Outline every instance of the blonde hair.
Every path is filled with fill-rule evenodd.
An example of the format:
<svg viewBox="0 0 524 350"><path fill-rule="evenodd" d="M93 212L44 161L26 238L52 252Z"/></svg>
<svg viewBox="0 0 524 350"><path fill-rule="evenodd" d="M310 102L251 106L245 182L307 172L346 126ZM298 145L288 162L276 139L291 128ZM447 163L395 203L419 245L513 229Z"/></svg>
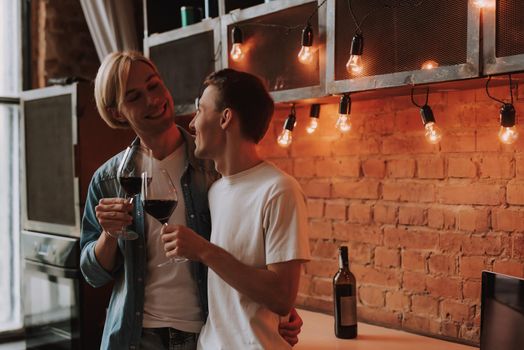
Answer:
<svg viewBox="0 0 524 350"><path fill-rule="evenodd" d="M118 51L107 55L102 62L98 70L95 80L94 94L98 111L103 119L111 128L120 129L126 129L130 127L127 122L117 120L114 116L114 111L120 111L120 107L124 100L127 82L132 63L138 61L146 63L158 74L156 66L147 58L137 51Z"/></svg>

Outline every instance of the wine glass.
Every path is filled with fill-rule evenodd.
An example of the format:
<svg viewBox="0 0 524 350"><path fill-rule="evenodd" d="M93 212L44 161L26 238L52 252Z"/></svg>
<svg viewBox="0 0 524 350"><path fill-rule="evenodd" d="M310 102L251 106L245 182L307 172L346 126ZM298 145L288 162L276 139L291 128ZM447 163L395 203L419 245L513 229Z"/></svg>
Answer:
<svg viewBox="0 0 524 350"><path fill-rule="evenodd" d="M141 199L142 197L144 211L160 222L160 224L166 226L178 203L178 197L176 188L167 170L163 169L159 169L158 173L149 182L147 172L142 173L142 184ZM189 261L185 258L176 257L156 266L160 267L177 262L182 262Z"/></svg>
<svg viewBox="0 0 524 350"><path fill-rule="evenodd" d="M117 171L117 176L124 193L118 193L126 199L127 203L132 203L135 196L140 193L142 180L141 174L144 172L151 174L151 150L141 146L139 143L132 143L125 151ZM138 238L138 234L136 232L129 230L124 226L117 234L120 239L127 240L133 240Z"/></svg>

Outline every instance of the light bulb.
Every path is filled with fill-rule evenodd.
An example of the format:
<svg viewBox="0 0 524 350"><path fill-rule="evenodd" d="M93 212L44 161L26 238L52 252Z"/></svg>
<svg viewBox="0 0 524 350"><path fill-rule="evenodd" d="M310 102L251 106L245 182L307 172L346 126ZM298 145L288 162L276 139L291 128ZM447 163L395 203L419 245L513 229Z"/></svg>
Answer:
<svg viewBox="0 0 524 350"><path fill-rule="evenodd" d="M313 51L311 46L302 46L302 47L298 55L299 62L303 64L309 64L313 62Z"/></svg>
<svg viewBox="0 0 524 350"><path fill-rule="evenodd" d="M473 4L478 8L487 8L494 7L494 4L493 0L474 0Z"/></svg>
<svg viewBox="0 0 524 350"><path fill-rule="evenodd" d="M432 60L427 60L429 61L425 61L420 68L428 70L433 69L438 67L439 65L436 61Z"/></svg>
<svg viewBox="0 0 524 350"><path fill-rule="evenodd" d="M242 59L244 55L242 49L242 47L240 43L234 43L230 52L231 59L237 62L241 60Z"/></svg>
<svg viewBox="0 0 524 350"><path fill-rule="evenodd" d="M287 129L283 129L280 135L278 136L277 141L279 145L280 146L285 148L290 146L289 145L292 143L292 131L291 131Z"/></svg>
<svg viewBox="0 0 524 350"><path fill-rule="evenodd" d="M318 118L316 117L310 117L310 121L309 124L306 129L307 133L311 134L314 133L318 126Z"/></svg>
<svg viewBox="0 0 524 350"><path fill-rule="evenodd" d="M348 115L340 114L337 120L335 127L341 132L345 133L350 131L352 126L351 123L350 119Z"/></svg>
<svg viewBox="0 0 524 350"><path fill-rule="evenodd" d="M349 74L358 74L362 72L363 71L362 60L361 56L359 55L351 55L346 65L346 68Z"/></svg>
<svg viewBox="0 0 524 350"><path fill-rule="evenodd" d="M427 141L431 144L436 144L440 142L442 138L442 132L440 128L433 122L428 122L425 126L425 136Z"/></svg>
<svg viewBox="0 0 524 350"><path fill-rule="evenodd" d="M516 126L511 127L507 127L501 126L498 135L500 141L505 144L513 144L518 138L518 132L516 128Z"/></svg>

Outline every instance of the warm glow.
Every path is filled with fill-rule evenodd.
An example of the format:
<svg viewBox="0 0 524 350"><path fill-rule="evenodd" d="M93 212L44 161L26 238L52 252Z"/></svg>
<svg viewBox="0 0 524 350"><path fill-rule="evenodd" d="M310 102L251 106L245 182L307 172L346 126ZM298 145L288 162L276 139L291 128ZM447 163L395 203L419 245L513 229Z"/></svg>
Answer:
<svg viewBox="0 0 524 350"><path fill-rule="evenodd" d="M442 133L440 128L433 122L430 122L425 125L425 136L427 141L431 144L436 144L440 142L442 138Z"/></svg>
<svg viewBox="0 0 524 350"><path fill-rule="evenodd" d="M346 68L349 74L358 74L362 72L363 71L362 60L361 55L351 55L346 65Z"/></svg>
<svg viewBox="0 0 524 350"><path fill-rule="evenodd" d="M348 115L340 114L337 120L335 127L340 131L344 133L349 132L351 129L351 123L350 119Z"/></svg>
<svg viewBox="0 0 524 350"><path fill-rule="evenodd" d="M313 62L313 57L314 53L312 47L310 46L302 46L302 47L298 55L299 62L303 64L309 64Z"/></svg>
<svg viewBox="0 0 524 350"><path fill-rule="evenodd" d="M318 118L312 117L311 116L309 124L306 129L307 133L312 134L317 129L318 125Z"/></svg>
<svg viewBox="0 0 524 350"><path fill-rule="evenodd" d="M436 61L432 60L428 60L423 63L421 67L423 69L433 69L438 67L439 65Z"/></svg>
<svg viewBox="0 0 524 350"><path fill-rule="evenodd" d="M282 133L278 136L277 141L279 145L280 146L285 148L289 146L292 142L292 133L291 131L287 129L283 129Z"/></svg>
<svg viewBox="0 0 524 350"><path fill-rule="evenodd" d="M480 8L494 8L495 6L495 1L493 0L474 0L473 4L477 7Z"/></svg>
<svg viewBox="0 0 524 350"><path fill-rule="evenodd" d="M516 130L516 126L511 127L507 127L501 126L500 129L498 136L500 141L505 144L511 144L515 142L518 138L518 131Z"/></svg>
<svg viewBox="0 0 524 350"><path fill-rule="evenodd" d="M241 60L243 58L244 54L242 50L242 47L240 43L234 43L230 52L230 55L232 60L237 62Z"/></svg>

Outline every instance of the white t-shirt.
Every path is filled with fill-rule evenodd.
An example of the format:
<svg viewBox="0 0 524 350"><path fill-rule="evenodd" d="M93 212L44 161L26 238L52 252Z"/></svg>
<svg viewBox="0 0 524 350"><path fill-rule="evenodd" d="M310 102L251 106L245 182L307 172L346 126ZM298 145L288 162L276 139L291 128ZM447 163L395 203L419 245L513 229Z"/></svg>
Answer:
<svg viewBox="0 0 524 350"><path fill-rule="evenodd" d="M149 328L172 327L183 331L195 333L200 332L203 323L200 303L198 297L198 289L190 270L191 264L187 262L170 264L159 268L158 265L168 260L165 255L160 235L161 224L154 218L146 213L147 243L147 251L148 261L145 293L143 327ZM169 224L175 224L186 225L185 210L185 203L182 190L180 186L180 179L183 174L185 165L185 144L175 150L172 154L160 161L153 159L152 170L153 178L162 168L167 170L176 188L178 195L178 203L176 208L169 220Z"/></svg>
<svg viewBox="0 0 524 350"><path fill-rule="evenodd" d="M265 161L258 165L240 173L222 178L213 184L209 192L209 201L212 225L211 242L223 248L244 264L263 269L270 264L300 259L305 261L310 257L307 232L307 213L304 195L295 179ZM213 270L209 268L208 283L209 316L199 336L198 349L291 349L289 344L278 334L279 315L260 304L241 294L220 278Z"/></svg>

